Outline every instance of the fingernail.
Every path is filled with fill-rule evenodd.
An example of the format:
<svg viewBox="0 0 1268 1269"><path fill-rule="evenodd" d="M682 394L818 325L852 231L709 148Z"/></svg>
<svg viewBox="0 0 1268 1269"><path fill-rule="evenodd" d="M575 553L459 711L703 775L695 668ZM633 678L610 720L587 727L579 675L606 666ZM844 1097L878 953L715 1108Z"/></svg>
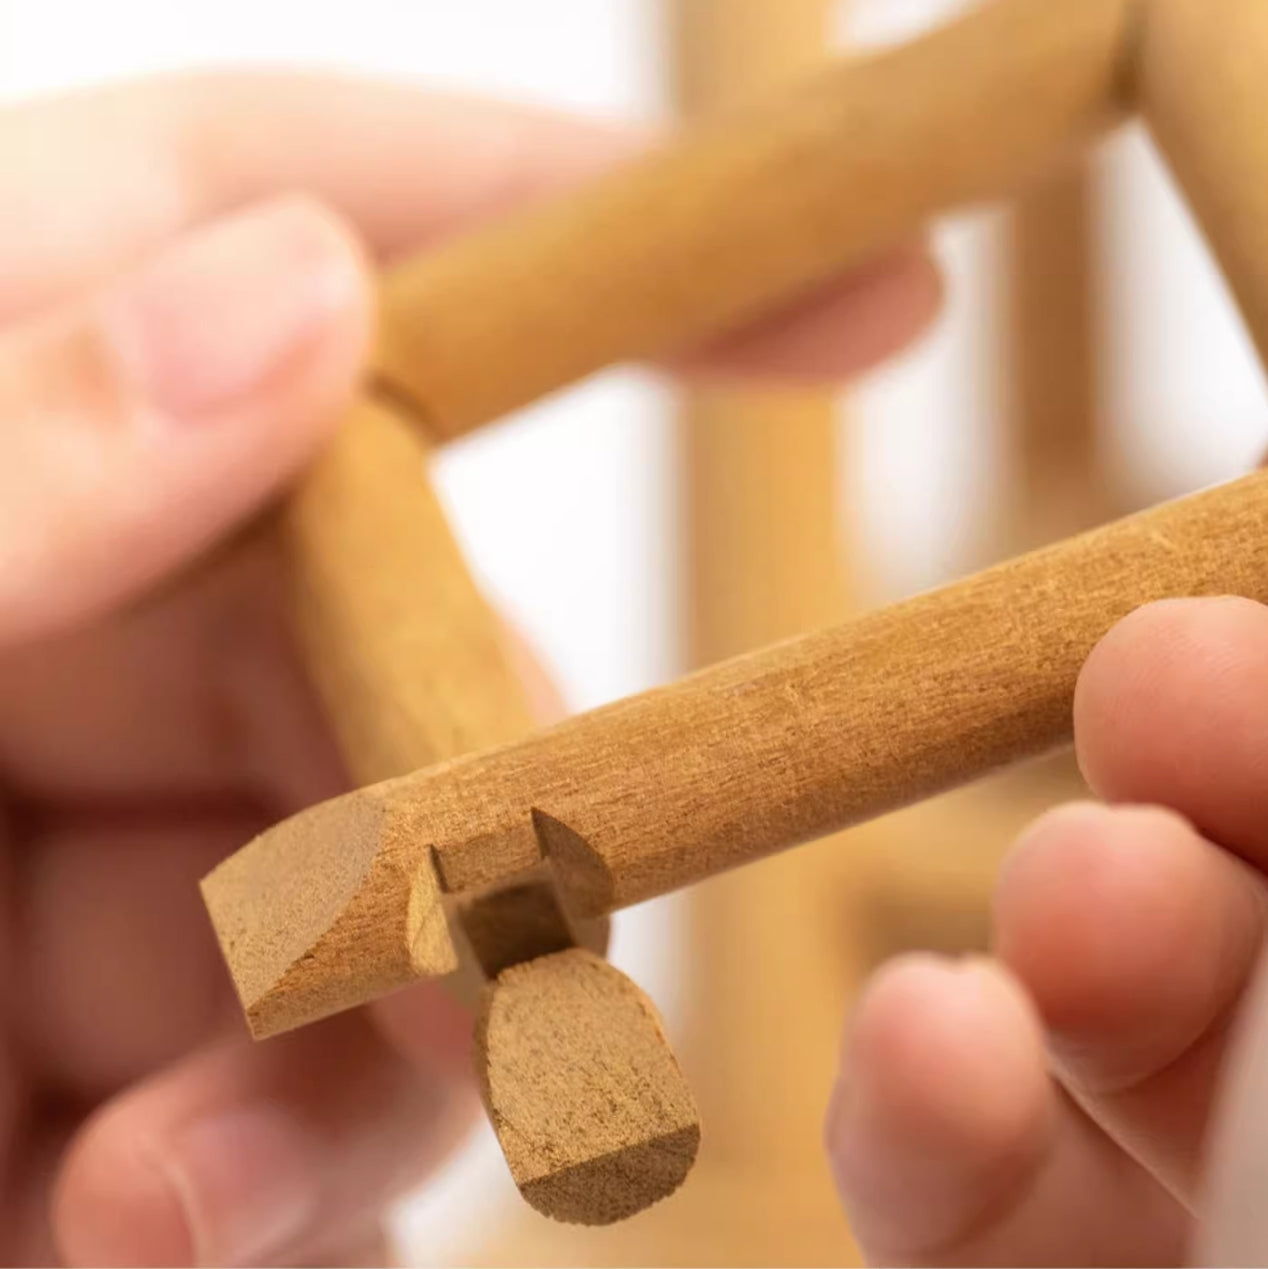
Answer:
<svg viewBox="0 0 1268 1269"><path fill-rule="evenodd" d="M259 1104L191 1123L179 1133L163 1163L183 1204L198 1265L227 1266L260 1263L290 1250L315 1223L320 1199L304 1137L291 1116L269 1104Z"/></svg>
<svg viewBox="0 0 1268 1269"><path fill-rule="evenodd" d="M266 385L273 376L284 373L342 309L357 303L364 280L357 253L335 220L314 203L290 197L229 218L191 235L151 262L105 300L103 315L108 338L125 371L144 401L165 419L179 423L205 421Z"/></svg>

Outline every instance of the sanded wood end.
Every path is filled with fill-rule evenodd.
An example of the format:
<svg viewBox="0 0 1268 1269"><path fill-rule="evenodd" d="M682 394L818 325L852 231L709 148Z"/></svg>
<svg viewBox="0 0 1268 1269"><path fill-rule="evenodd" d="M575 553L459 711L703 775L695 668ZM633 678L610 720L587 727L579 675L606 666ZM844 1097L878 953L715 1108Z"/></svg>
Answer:
<svg viewBox="0 0 1268 1269"><path fill-rule="evenodd" d="M476 1026L476 1063L486 1107L518 1188L530 1205L550 1218L574 1224L607 1225L634 1215L678 1190L695 1161L700 1139L700 1121L694 1099L668 1043L659 1016L647 996L621 972L588 950L575 948L506 969L484 992Z"/></svg>

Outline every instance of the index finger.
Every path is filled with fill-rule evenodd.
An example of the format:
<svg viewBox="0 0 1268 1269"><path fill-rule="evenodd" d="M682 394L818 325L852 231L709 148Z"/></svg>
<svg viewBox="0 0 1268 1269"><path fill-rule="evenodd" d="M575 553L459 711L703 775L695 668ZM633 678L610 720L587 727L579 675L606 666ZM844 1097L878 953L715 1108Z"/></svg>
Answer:
<svg viewBox="0 0 1268 1269"><path fill-rule="evenodd" d="M401 85L325 74L219 73L156 77L25 103L0 116L0 298L0 321L45 304L129 266L161 242L193 224L278 193L302 190L324 201L354 223L374 252L385 259L503 206L569 184L634 150L639 140L636 131L496 101L424 92Z"/></svg>
<svg viewBox="0 0 1268 1269"><path fill-rule="evenodd" d="M328 74L241 72L160 77L29 104L0 119L0 322L57 299L136 262L163 240L194 224L277 194L299 191L315 196L355 226L379 260L389 260L499 211L576 183L635 152L647 138L634 126L583 120L547 110ZM911 245L830 284L748 330L735 332L684 363L785 380L842 378L868 368L908 343L932 318L942 302L938 274L922 245Z"/></svg>
<svg viewBox="0 0 1268 1269"><path fill-rule="evenodd" d="M1263 776L1268 767L1268 727L1260 703L1268 689L1268 608L1242 597L1167 600L1142 608L1115 627L1093 652L1081 674L1074 702L1075 733L1081 769L1098 796L1115 803L1161 803L1181 813L1208 838L1233 851L1262 872L1268 872L1268 825L1262 813Z"/></svg>

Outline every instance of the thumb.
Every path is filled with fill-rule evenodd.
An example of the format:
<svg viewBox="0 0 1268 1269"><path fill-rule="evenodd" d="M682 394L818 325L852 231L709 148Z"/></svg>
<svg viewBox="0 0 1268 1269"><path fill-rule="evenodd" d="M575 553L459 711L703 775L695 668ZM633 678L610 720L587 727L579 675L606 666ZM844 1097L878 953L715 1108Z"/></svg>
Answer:
<svg viewBox="0 0 1268 1269"><path fill-rule="evenodd" d="M330 213L303 198L285 198L235 215L184 237L105 292L0 335L0 646L50 633L120 603L200 551L253 511L299 469L334 425L367 351L372 309L366 270L354 238Z"/></svg>

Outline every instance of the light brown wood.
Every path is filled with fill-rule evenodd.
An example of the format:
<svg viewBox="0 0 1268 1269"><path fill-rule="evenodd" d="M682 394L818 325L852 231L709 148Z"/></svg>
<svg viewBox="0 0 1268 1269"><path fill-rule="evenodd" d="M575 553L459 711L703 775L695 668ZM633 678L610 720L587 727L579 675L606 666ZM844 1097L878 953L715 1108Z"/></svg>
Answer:
<svg viewBox="0 0 1268 1269"><path fill-rule="evenodd" d="M846 558L849 506L838 499L838 399L832 392L701 389L689 396L683 422L682 448L686 479L685 538L687 593L685 635L692 669L838 620L847 614Z"/></svg>
<svg viewBox="0 0 1268 1269"><path fill-rule="evenodd" d="M672 93L680 113L685 117L706 116L736 108L746 108L822 64L829 57L828 42L837 8L833 0L670 0L665 6Z"/></svg>
<svg viewBox="0 0 1268 1269"><path fill-rule="evenodd" d="M822 1146L822 1113L834 1070L852 956L823 912L847 912L853 862L834 838L756 868L739 870L695 888L684 916L683 1025L678 1047L708 1127L693 1183L676 1203L658 1212L661 1242L652 1245L646 1227L637 1233L649 1260L703 1265L842 1264L857 1260ZM688 666L694 669L839 620L860 608L863 544L840 485L845 404L838 392L713 386L687 392L682 411L686 592L683 605ZM679 101L687 113L708 115L743 106L828 59L827 40L840 0L679 0L675 5ZM798 1237L788 1237L789 1210L797 1210ZM692 1260L681 1261L688 1226Z"/></svg>
<svg viewBox="0 0 1268 1269"><path fill-rule="evenodd" d="M745 1164L734 1148L734 1133L720 1117L730 1105L709 1097L709 1071L697 1069L690 1031L675 1043L701 1108L705 1129L697 1162L687 1183L672 1198L620 1227L598 1230L534 1221L528 1213L490 1244L483 1236L464 1238L454 1254L458 1263L496 1267L629 1266L816 1266L834 1269L858 1261L840 1235L844 1219L833 1189L828 1194L798 1165L791 1141L775 1145L754 1177L739 1176L726 1163ZM949 940L962 933L975 940L980 928L952 906L985 892L1007 842L1045 805L1028 798L1024 805L1002 798L993 779L850 830L846 842L823 841L793 854L819 857L827 882L826 851L839 853L839 883L797 897L775 880L774 911L757 908L755 938L770 946L769 929L779 926L786 941L817 940L831 947L841 986L841 1004L825 1002L819 1022L831 1039L819 1055L830 1068L840 1033L846 989L858 985L878 954L892 952L903 930L878 927L868 906L873 898L904 891L921 904L922 912L954 919L936 931L921 927L923 946L964 952ZM794 1128L809 1133L800 1153L824 1162L821 1133L824 1086L815 1089L818 1103L811 1126L798 1109L782 1102L782 1083L815 1081L815 1074L804 1070L805 1058L778 1070L759 1053L751 1086L792 1111ZM799 1004L800 989L750 1028L781 1031L791 1022L795 1040L807 1035L788 1006ZM751 878L756 889L766 875L778 879L788 856L709 881L701 891ZM760 982L764 964L747 956L748 938L739 941L730 980L746 981L756 963ZM704 1002L689 996L683 1003L688 1024L709 1014ZM833 1228L828 1230L824 1202L835 1202ZM759 1129L758 1137L768 1149L773 1142ZM780 951L778 965L787 965L788 952ZM725 1138L718 1161L717 1135ZM694 966L683 956L684 974Z"/></svg>
<svg viewBox="0 0 1268 1269"><path fill-rule="evenodd" d="M1194 210L1239 303L1262 359L1268 360L1268 127L1264 126L1268 101L1263 68L1268 62L1268 6L1260 0L1153 0L1147 12L1139 58L1139 90L1142 112Z"/></svg>
<svg viewBox="0 0 1268 1269"><path fill-rule="evenodd" d="M1104 414L1100 398L1102 333L1098 324L1099 279L1096 267L1099 184L1092 165L1084 157L1025 193L1007 215L1002 269L1005 293L1006 443L1009 448L1005 488L1000 491L1002 557L1039 546L1101 524L1126 508L1113 506L1102 460Z"/></svg>
<svg viewBox="0 0 1268 1269"><path fill-rule="evenodd" d="M366 398L358 402L289 502L283 525L297 630L306 663L323 701L355 784L376 783L464 753L518 739L533 730L534 722L524 688L510 666L501 625L474 583L428 476L429 450L417 429L387 405Z"/></svg>
<svg viewBox="0 0 1268 1269"><path fill-rule="evenodd" d="M847 962L837 939L825 939L825 924L809 915L845 907L852 861L838 840L826 840L780 860L713 879L694 890L686 915L685 1018L679 1048L709 1127L699 1167L717 1173L706 1187L693 1185L681 1201L684 1206L709 1203L716 1250L707 1261L704 1237L692 1241L697 1264L788 1264L781 1206L792 1200L801 1212L800 1263L843 1263L852 1256L849 1236L821 1146L821 1121L845 1006ZM850 612L843 559L846 543L838 486L838 402L831 393L713 392L694 393L683 421L688 497L688 630L691 665L695 668L842 619ZM747 1206L743 1240L727 1232L720 1208L729 1203Z"/></svg>
<svg viewBox="0 0 1268 1269"><path fill-rule="evenodd" d="M439 439L456 436L611 363L673 351L788 300L911 236L932 213L1011 193L1057 159L1093 140L1122 116L1135 5L1129 0L997 0L901 50L843 62L768 104L707 125L578 193L479 231L393 271L384 285L382 333L375 362L378 380L414 403Z"/></svg>
<svg viewBox="0 0 1268 1269"><path fill-rule="evenodd" d="M588 951L574 949L505 970L486 991L476 1028L476 1050L502 1055L484 1064L483 1097L519 1190L533 1207L552 1218L571 1223L602 1225L624 1219L676 1191L690 1170L701 1138L695 1103L664 1036L662 1024L651 1002L621 973ZM572 1063L559 1062L559 1054L576 1055Z"/></svg>
<svg viewBox="0 0 1268 1269"><path fill-rule="evenodd" d="M411 888L432 861L449 892L504 881L552 857L573 911L597 915L680 887L937 793L1069 741L1074 683L1087 654L1115 622L1145 602L1169 596L1235 594L1268 601L1268 472L1156 508L843 625L723 663L678 683L584 714L522 742L369 788L313 808L257 838L204 880L204 895L253 1028L264 1035L361 1001L410 976L412 934L427 923L426 895Z"/></svg>
<svg viewBox="0 0 1268 1269"><path fill-rule="evenodd" d="M533 719L526 695L508 660L501 626L473 582L427 475L427 447L415 427L387 404L360 400L293 497L282 521L298 638L353 777L368 784L529 733ZM335 959L357 960L356 944L375 949L385 989L424 974L447 975L454 990L468 996L481 978L517 965L516 994L555 992L557 961L540 959L584 943L606 946L606 921L577 922L566 913L548 867L535 877L454 903L446 913L431 864L409 861L402 870L396 852L366 856L362 831L353 830L354 841L334 835L312 874L292 916L300 930L328 921L361 881L404 905L400 922L385 921L358 896L340 911L353 922L318 940ZM529 1066L566 1104L581 1103L589 1090L588 1075L605 1062L604 1045L630 1039L627 1000L640 994L616 969L608 969L609 993L590 1002L588 1027L563 1028L551 1053L528 1056L495 1028L473 1052L485 1088L513 1087ZM677 1064L660 1032L645 1028L637 1088L618 1088L624 1067L611 1064L609 1090L624 1100L626 1210L660 1195L666 1176L662 1162L663 1100L683 1105ZM574 1203L610 1204L613 1176L608 1133L577 1120L565 1179L541 1164L533 1176L533 1194L566 1192ZM310 977L303 959L280 970L298 1000L322 1001L327 984ZM548 1126L522 1123L514 1140L540 1158L554 1140ZM277 973L276 946L269 944L260 963L265 974ZM251 912L259 894L241 892L241 907ZM684 1173L695 1154L675 1160Z"/></svg>
<svg viewBox="0 0 1268 1269"><path fill-rule="evenodd" d="M207 898L253 1027L268 1034L454 966L450 917L488 970L571 937L564 909L599 915L938 790L1063 738L1077 664L1113 617L1152 595L1244 589L1262 599L1262 513L1224 493L1058 549L830 634L807 639L500 750L380 784L278 827L207 879ZM386 328L374 380L386 399L427 416L423 431L443 440L613 360L671 350L800 292L901 237L925 213L1015 184L1029 163L1091 138L1120 112L1135 8L1126 0L1076 0L1059 11L1036 0L1005 0L901 53L836 71L785 108L708 130L588 192L397 274L385 287ZM673 1187L692 1163L697 1127L688 1095L667 1134L654 1116L681 1079L657 1026L626 1034L617 1004L636 988L595 960L616 995L593 994L594 1022L568 1039L549 1012L576 988L551 976L586 955L573 947L502 971L487 996L482 1075L491 1112L522 1190L545 1211L570 1219L617 1219ZM419 647L402 618L400 574L376 562L372 544L397 538L377 513L325 511L359 506L372 466L358 468L359 443L316 474L290 519L301 628L355 772L366 780L396 773L446 742L428 733L445 714L409 678ZM1255 143L1196 151L1213 109L1245 109L1245 99L1174 95L1167 53L1194 12L1176 0L1170 39L1146 54L1145 83L1163 85L1151 116L1205 222L1263 348L1262 278L1253 239L1258 221L1227 213L1217 191L1245 181ZM586 1071L604 1070L595 1098L611 1103L611 1056L637 1054L664 1095L634 1101L615 1150L556 1110L586 1101ZM550 1048L533 1051L533 1032L491 1026L520 997L546 1005ZM1235 521L1228 563L1216 560L1205 543L1225 512ZM400 427L390 413L363 406L354 438ZM449 558L460 610L470 583L450 539ZM565 880L564 903L542 917L552 874ZM854 713L844 726L822 704L848 695ZM455 694L459 727L464 710L500 696ZM527 1121L519 1112L544 1086L555 1091ZM395 504L407 536L417 516L407 499ZM510 912L523 941L503 938L499 914ZM1035 108L1009 114L1006 106L1024 89ZM844 194L861 188L868 196L843 217ZM940 91L912 96L919 73Z"/></svg>
<svg viewBox="0 0 1268 1269"><path fill-rule="evenodd" d="M610 923L606 917L582 922L564 909L548 869L542 868L540 877L528 878L481 893L460 896L455 904L464 947L469 947L484 976L493 979L509 967L525 963L537 957L580 946L601 955L606 951Z"/></svg>

